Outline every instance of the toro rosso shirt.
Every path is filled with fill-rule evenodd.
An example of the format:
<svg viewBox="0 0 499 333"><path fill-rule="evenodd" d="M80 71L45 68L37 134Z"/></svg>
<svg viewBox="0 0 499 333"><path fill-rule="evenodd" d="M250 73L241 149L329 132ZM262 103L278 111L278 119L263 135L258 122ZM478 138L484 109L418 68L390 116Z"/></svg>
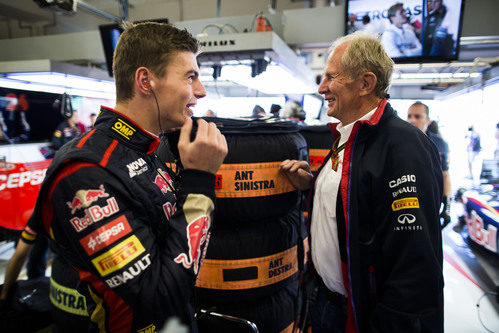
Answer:
<svg viewBox="0 0 499 333"><path fill-rule="evenodd" d="M129 119L111 109L102 108L93 130L75 139L60 150L49 168L29 226L37 231L45 233L52 239L55 252L77 271L81 281L78 291L86 296L87 307L90 318L90 331L111 332L153 332L161 327L167 319L174 316L179 318L186 324L191 324L193 316L189 302L193 292L194 284L207 248L214 206L214 175L198 170L184 170L177 176L153 153L159 143L158 138L143 130Z"/></svg>

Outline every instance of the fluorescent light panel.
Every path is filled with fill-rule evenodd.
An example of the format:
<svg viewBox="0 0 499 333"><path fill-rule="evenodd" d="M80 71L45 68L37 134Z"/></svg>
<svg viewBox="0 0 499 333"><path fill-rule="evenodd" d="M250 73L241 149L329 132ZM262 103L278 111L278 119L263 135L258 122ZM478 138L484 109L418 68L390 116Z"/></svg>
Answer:
<svg viewBox="0 0 499 333"><path fill-rule="evenodd" d="M227 65L222 67L220 80L225 81L231 81L236 83L259 91L266 94L306 94L315 93L317 88L312 85L308 85L294 75L284 67L276 65L268 65L265 71L255 77L251 77L251 66L239 65L233 66Z"/></svg>
<svg viewBox="0 0 499 333"><path fill-rule="evenodd" d="M53 93L61 94L65 92L71 95L99 98L115 99L115 87L114 82L66 74L54 72L28 72L26 73L5 73L0 76L0 86L8 88L36 91L43 91Z"/></svg>

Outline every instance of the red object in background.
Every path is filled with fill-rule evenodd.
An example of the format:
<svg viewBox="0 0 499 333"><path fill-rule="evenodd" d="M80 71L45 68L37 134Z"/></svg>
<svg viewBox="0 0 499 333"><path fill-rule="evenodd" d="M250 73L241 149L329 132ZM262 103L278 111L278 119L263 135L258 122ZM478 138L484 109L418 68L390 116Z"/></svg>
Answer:
<svg viewBox="0 0 499 333"><path fill-rule="evenodd" d="M52 159L42 161L27 163L16 163L0 162L0 227L17 230L22 230L33 211L38 194L47 169Z"/></svg>
<svg viewBox="0 0 499 333"><path fill-rule="evenodd" d="M417 20L415 20L415 21L411 23L414 28L418 29L422 29L422 25L421 21Z"/></svg>
<svg viewBox="0 0 499 333"><path fill-rule="evenodd" d="M258 16L256 20L256 32L261 32L266 31L266 24L265 17L262 16Z"/></svg>

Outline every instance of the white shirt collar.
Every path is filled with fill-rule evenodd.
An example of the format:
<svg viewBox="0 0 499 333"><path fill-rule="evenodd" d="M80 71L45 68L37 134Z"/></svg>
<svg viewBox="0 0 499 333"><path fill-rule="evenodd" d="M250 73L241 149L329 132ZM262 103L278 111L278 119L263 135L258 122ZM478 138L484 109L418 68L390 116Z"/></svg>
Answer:
<svg viewBox="0 0 499 333"><path fill-rule="evenodd" d="M351 132L355 123L359 121L368 120L366 121L370 120L370 119L377 109L379 107L376 107L362 117L351 123L345 126L340 122L337 126L336 129L340 134L342 136L347 133Z"/></svg>

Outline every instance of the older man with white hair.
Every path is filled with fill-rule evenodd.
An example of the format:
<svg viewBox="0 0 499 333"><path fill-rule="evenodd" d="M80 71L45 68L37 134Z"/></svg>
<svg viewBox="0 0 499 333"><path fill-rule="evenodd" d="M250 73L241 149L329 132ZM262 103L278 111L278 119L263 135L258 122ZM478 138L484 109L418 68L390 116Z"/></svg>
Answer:
<svg viewBox="0 0 499 333"><path fill-rule="evenodd" d="M286 160L280 166L296 187L302 190L310 189L311 245L311 257L319 282L317 298L311 312L313 332L443 332L443 296L442 249L439 219L439 208L442 196L442 176L438 152L427 136L416 128L399 118L388 102L388 90L393 69L393 63L375 36L359 32L341 38L333 43L319 91L328 103L328 115L338 119L339 123L329 124L335 140L331 150L313 179L308 163L302 161Z"/></svg>

